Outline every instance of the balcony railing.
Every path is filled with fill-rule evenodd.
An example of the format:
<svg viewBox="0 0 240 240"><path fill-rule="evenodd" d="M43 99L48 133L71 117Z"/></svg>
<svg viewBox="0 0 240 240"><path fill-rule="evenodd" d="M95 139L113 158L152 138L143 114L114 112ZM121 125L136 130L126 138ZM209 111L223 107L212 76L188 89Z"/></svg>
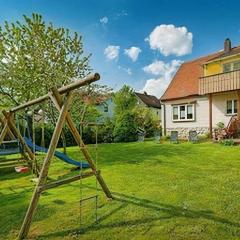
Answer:
<svg viewBox="0 0 240 240"><path fill-rule="evenodd" d="M214 93L227 91L236 90L240 89L240 70L236 70L230 72L213 75L204 77L201 77L199 80L199 94L202 95L210 93Z"/></svg>

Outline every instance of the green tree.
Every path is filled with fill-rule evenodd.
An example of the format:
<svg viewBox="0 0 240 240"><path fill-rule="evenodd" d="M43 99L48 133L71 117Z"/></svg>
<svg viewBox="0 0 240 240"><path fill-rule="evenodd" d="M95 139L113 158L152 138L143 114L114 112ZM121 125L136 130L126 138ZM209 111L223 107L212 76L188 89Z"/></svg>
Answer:
<svg viewBox="0 0 240 240"><path fill-rule="evenodd" d="M9 107L23 103L40 96L48 92L54 86L58 88L63 85L66 85L89 74L91 70L89 66L89 61L90 55L84 55L82 37L77 33L72 33L67 29L59 27L55 27L52 23L46 23L43 19L41 15L33 13L31 17L23 15L23 21L17 21L13 23L5 22L4 26L0 28L0 107ZM46 116L54 125L57 119L58 113L53 105L44 103L37 108L43 108L46 113ZM62 135L63 146L66 145L65 134L66 130L64 129ZM79 102L75 101L73 105L79 106Z"/></svg>
<svg viewBox="0 0 240 240"><path fill-rule="evenodd" d="M115 122L114 133L113 131L114 141L117 142L127 142L136 141L137 139L137 122L136 124L134 113L130 111L127 111L122 114L117 116Z"/></svg>
<svg viewBox="0 0 240 240"><path fill-rule="evenodd" d="M116 142L122 142L135 141L137 138L137 125L135 120L134 111L133 111L136 106L137 102L136 96L135 95L132 89L128 86L124 85L114 96L114 101L115 105L114 116L115 125L113 134L115 143Z"/></svg>
<svg viewBox="0 0 240 240"><path fill-rule="evenodd" d="M125 85L116 93L115 94L113 99L115 104L115 116L120 115L126 112L127 111L132 111L136 105L137 104L137 100L133 90L129 86Z"/></svg>
<svg viewBox="0 0 240 240"><path fill-rule="evenodd" d="M53 86L59 87L67 84L90 73L89 61L90 55L84 56L82 37L75 33L71 34L68 29L54 27L52 23L45 23L41 15L33 14L32 17L24 16L24 22L18 22L13 23L5 22L4 27L0 27L0 93L1 105L18 105L29 100L37 97L48 91Z"/></svg>

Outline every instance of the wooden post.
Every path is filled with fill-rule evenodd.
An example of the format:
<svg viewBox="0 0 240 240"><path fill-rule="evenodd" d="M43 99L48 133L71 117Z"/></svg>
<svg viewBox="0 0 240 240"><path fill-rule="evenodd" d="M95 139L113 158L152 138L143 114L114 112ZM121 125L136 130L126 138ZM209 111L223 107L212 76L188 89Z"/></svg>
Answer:
<svg viewBox="0 0 240 240"><path fill-rule="evenodd" d="M237 94L237 118L240 119L240 92L238 89Z"/></svg>
<svg viewBox="0 0 240 240"><path fill-rule="evenodd" d="M8 126L6 122L1 132L0 137L0 143L1 145L8 131Z"/></svg>
<svg viewBox="0 0 240 240"><path fill-rule="evenodd" d="M16 138L10 129L8 125L7 121L6 121L1 118L0 117L0 121L4 126L4 127L1 132L0 137L0 144L2 143L7 133L9 136L12 140L16 139ZM31 170L32 167L31 162L29 159L29 158L24 151L20 153L22 157L18 159L25 159L27 163ZM4 131L8 130L7 131L7 132ZM6 130L5 128L6 126Z"/></svg>
<svg viewBox="0 0 240 240"><path fill-rule="evenodd" d="M27 235L29 231L32 220L33 215L37 206L41 193L41 189L42 189L46 181L51 161L51 160L54 155L61 132L64 125L66 116L68 112L69 107L72 101L72 92L70 92L66 100L61 109L58 120L55 127L54 131L49 148L47 154L43 163L42 169L40 174L38 183L37 184L28 209L21 228L18 238L20 239L24 239Z"/></svg>
<svg viewBox="0 0 240 240"><path fill-rule="evenodd" d="M213 131L212 126L212 93L210 93L209 96L209 128L210 136L211 140L213 138L212 129Z"/></svg>
<svg viewBox="0 0 240 240"><path fill-rule="evenodd" d="M8 126L7 125L8 131L8 133L7 133L11 139L15 139L15 137L11 130L10 130ZM0 116L0 124L1 122L2 126L5 126L6 122L7 121L3 120ZM1 142L0 141L0 143L1 143Z"/></svg>
<svg viewBox="0 0 240 240"><path fill-rule="evenodd" d="M95 174L97 179L105 194L108 198L113 199L113 197L108 187L105 182L100 173L98 174L97 175L97 170L95 165L79 133L71 117L70 113L67 113L66 117L66 121L73 136L75 140L79 147L92 170ZM56 106L57 109L60 110L62 106L62 98L57 89L55 88L52 89L53 97L53 101Z"/></svg>

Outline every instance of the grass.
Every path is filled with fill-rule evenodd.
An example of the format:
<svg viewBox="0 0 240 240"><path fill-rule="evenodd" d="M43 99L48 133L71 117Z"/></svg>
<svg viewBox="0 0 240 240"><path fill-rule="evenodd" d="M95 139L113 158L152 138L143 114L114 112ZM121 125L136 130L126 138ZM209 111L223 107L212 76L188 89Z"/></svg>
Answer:
<svg viewBox="0 0 240 240"><path fill-rule="evenodd" d="M91 178L65 186L50 190L42 195L29 235L30 239L90 239L155 239L187 240L210 239L240 239L240 189L239 185L240 167L240 150L238 146L232 147L209 143L193 144L188 143L176 144L157 144L151 141L142 143L114 144L105 144L99 145L99 156L98 165L109 187L115 196L115 200L109 202L99 190L98 209L98 223L95 222L95 199L84 202L80 219L79 198L96 195L95 179ZM12 239L16 237L32 194L33 184L30 180L32 174L0 173L0 239ZM60 175L72 175L76 173L70 171L70 167L58 160L54 159L49 175L55 180ZM69 155L77 159L81 158L77 147L72 147L68 149Z"/></svg>

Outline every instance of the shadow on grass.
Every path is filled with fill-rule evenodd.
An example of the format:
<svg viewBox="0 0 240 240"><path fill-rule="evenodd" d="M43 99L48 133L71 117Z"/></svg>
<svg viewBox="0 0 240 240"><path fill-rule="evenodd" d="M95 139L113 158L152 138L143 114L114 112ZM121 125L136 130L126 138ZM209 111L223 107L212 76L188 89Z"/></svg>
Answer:
<svg viewBox="0 0 240 240"><path fill-rule="evenodd" d="M240 223L236 223L224 218L219 217L214 215L214 212L210 210L199 210L201 211L187 209L182 207L170 205L171 204L165 204L156 202L146 199L139 198L120 193L114 193L113 191L114 197L114 199L121 202L131 204L142 207L154 210L161 212L164 212L169 214L173 217L183 217L195 219L200 218L204 218L208 220L211 220L215 222L226 224L230 225L234 227L240 227Z"/></svg>
<svg viewBox="0 0 240 240"><path fill-rule="evenodd" d="M199 219L201 218L223 224L225 224L238 228L240 227L240 223L233 222L225 218L222 218L214 215L214 212L209 210L194 210L188 209L181 207L168 204L165 204L153 201L147 199L139 198L120 193L113 192L114 200L121 204L105 215L99 218L98 223L92 224L87 227L80 229L79 228L62 230L63 231L54 232L38 236L41 240L43 238L45 239L57 237L61 237L69 235L74 235L74 236L86 233L92 231L96 231L104 229L114 228L119 227L129 227L138 225L143 224L156 222L160 220L165 220L170 219L176 217L195 219ZM131 220L125 220L119 219L119 221L112 221L114 222L104 224L103 221L109 218L113 215L130 205L135 205L135 206L147 209L152 210L159 214L168 214L163 216L149 217L145 217L137 219Z"/></svg>
<svg viewBox="0 0 240 240"><path fill-rule="evenodd" d="M33 189L31 188L27 188L23 190L25 191L10 191L12 192L6 194L2 193L0 193L0 199L1 205L5 206L1 212L0 214L0 218L5 220L1 222L5 223L4 224L3 226L0 226L0 235L2 235L6 236L12 232L16 232L16 234L19 230L27 210L29 204ZM41 204L41 201L38 205L34 219L33 221L38 222L36 221L41 221L48 218L49 216L55 212L54 208L49 207L49 205Z"/></svg>
<svg viewBox="0 0 240 240"><path fill-rule="evenodd" d="M23 178L27 176L31 174L29 173L22 173L20 174L15 172L14 168L13 171L14 172L0 172L0 181L11 180L19 180L20 182L21 178Z"/></svg>
<svg viewBox="0 0 240 240"><path fill-rule="evenodd" d="M170 159L171 157L175 157L182 156L186 158L194 156L194 154L199 154L202 150L195 145L186 143L177 145L173 144L149 144L144 142L142 143L126 143L110 144L106 147L100 144L98 149L99 159L99 164L100 162L102 167L106 164L108 166L119 164L140 164L143 162L150 160L152 164L160 163L159 164L163 163L163 158L166 164L166 158ZM79 159L79 150L77 149L71 149L71 152L68 154L75 159ZM94 153L91 148L89 150L94 160Z"/></svg>

